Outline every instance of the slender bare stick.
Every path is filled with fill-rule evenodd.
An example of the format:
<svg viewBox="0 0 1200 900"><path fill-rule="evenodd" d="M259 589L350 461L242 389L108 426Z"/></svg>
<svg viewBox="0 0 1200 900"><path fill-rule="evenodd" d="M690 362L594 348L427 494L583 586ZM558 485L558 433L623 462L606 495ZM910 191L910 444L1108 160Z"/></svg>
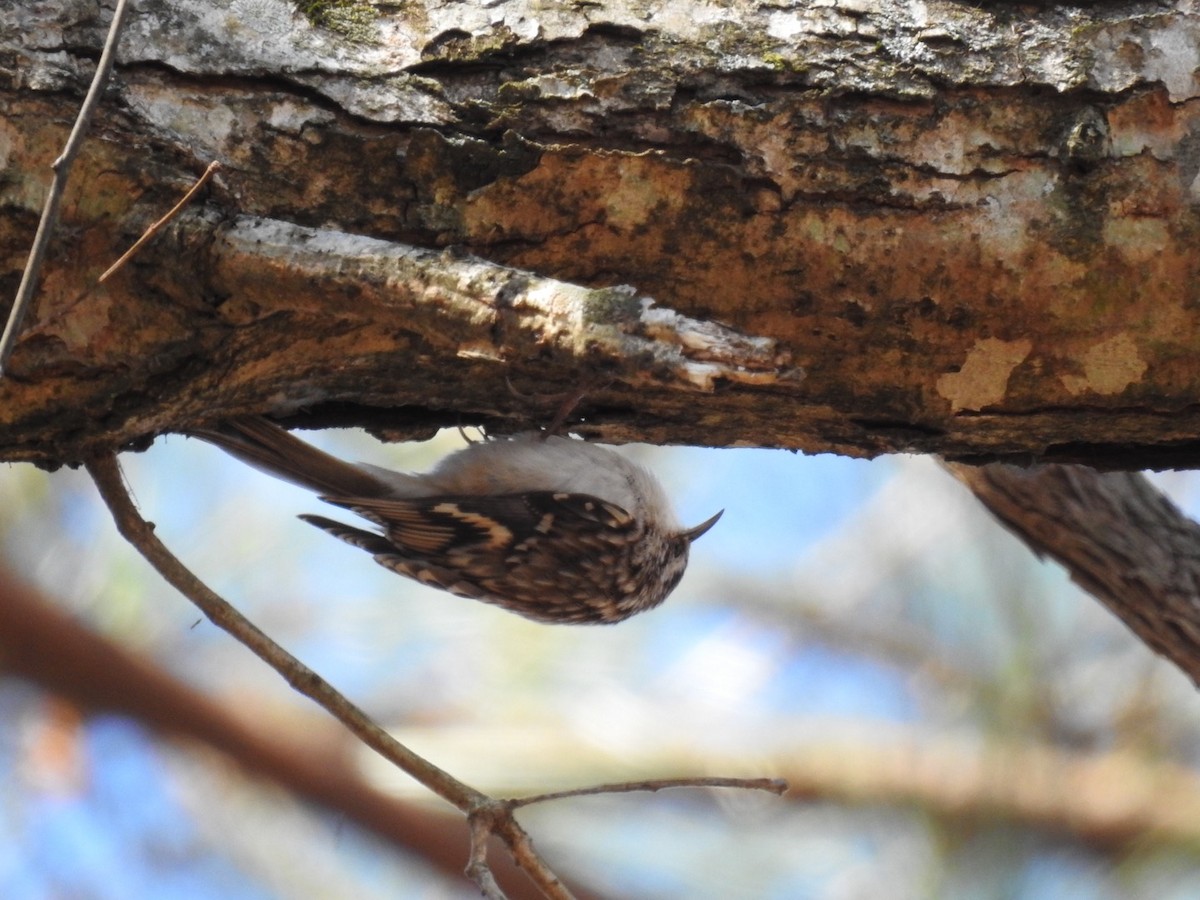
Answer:
<svg viewBox="0 0 1200 900"><path fill-rule="evenodd" d="M547 793L505 801L510 808L514 809L535 804L572 797L623 792L655 792L663 789L709 787L768 791L780 796L788 790L786 780L774 778L756 778L748 779L724 777L696 777L690 778L660 779L614 783Z"/></svg>
<svg viewBox="0 0 1200 900"><path fill-rule="evenodd" d="M471 816L472 826L491 831L499 836L509 849L515 862L530 875L549 900L573 900L573 896L569 890L541 859L527 833L517 823L508 804L503 801L493 801L489 806L477 808ZM484 825L477 824L482 820Z"/></svg>
<svg viewBox="0 0 1200 900"><path fill-rule="evenodd" d="M479 816L471 816L469 823L471 839L469 860L466 870L468 877L476 883L486 900L505 900L505 896L489 867L487 860L488 844L493 832L491 823L487 817Z"/></svg>
<svg viewBox="0 0 1200 900"><path fill-rule="evenodd" d="M211 178L213 174L221 168L220 162L214 160L175 206L162 217L148 227L133 245L104 272L98 277L98 283L104 283L108 278L122 267L189 203L194 196Z"/></svg>
<svg viewBox="0 0 1200 900"><path fill-rule="evenodd" d="M403 746L319 676L285 650L191 573L154 534L153 526L141 517L130 498L115 456L110 454L93 458L86 466L114 517L118 530L166 580L193 602L214 624L232 635L282 675L294 689L314 700L380 754L462 811L467 812L489 799L482 793L460 782Z"/></svg>
<svg viewBox="0 0 1200 900"><path fill-rule="evenodd" d="M87 469L114 518L119 533L173 586L198 607L212 623L232 635L283 676L294 689L315 701L371 748L439 796L467 814L473 830L479 828L499 835L509 848L515 860L550 900L571 900L571 894L533 849L531 841L514 819L508 806L461 782L401 744L313 671L287 652L187 569L154 534L154 526L141 517L128 494L117 459L114 454L104 454L87 461ZM482 860L473 852L468 874L477 879L491 875L486 865L486 843ZM475 881L483 890L492 885Z"/></svg>
<svg viewBox="0 0 1200 900"><path fill-rule="evenodd" d="M62 153L52 164L54 174L22 278L3 334L0 338L0 378L11 353L33 297L37 281L51 236L57 223L67 180L74 161L81 147L89 124L109 79L121 30L129 0L118 0L99 62L90 87Z"/></svg>

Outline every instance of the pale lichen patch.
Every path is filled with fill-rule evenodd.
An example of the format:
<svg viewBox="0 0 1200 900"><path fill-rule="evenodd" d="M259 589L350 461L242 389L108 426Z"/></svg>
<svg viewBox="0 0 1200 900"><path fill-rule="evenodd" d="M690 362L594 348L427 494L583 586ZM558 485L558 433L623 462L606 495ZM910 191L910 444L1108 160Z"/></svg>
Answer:
<svg viewBox="0 0 1200 900"><path fill-rule="evenodd" d="M1135 342L1129 335L1122 333L1093 345L1084 353L1080 361L1083 375L1062 375L1060 381L1071 394L1076 395L1088 391L1104 395L1119 394L1131 384L1141 380L1148 367L1142 358Z"/></svg>
<svg viewBox="0 0 1200 900"><path fill-rule="evenodd" d="M1013 370L1026 359L1032 348L1032 342L1027 339L1008 341L992 338L977 340L959 371L941 376L937 383L938 394L950 401L953 410L979 410L1002 401L1006 394L1008 382Z"/></svg>

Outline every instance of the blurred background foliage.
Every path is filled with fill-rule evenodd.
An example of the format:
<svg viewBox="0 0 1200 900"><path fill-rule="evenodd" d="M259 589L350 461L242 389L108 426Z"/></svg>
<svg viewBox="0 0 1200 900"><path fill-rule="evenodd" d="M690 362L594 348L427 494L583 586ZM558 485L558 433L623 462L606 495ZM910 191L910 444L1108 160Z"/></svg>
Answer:
<svg viewBox="0 0 1200 900"><path fill-rule="evenodd" d="M602 898L1200 898L1200 700L1187 680L1130 636L1105 610L1011 538L932 459L896 457L867 461L760 450L625 447L663 478L685 524L727 508L720 525L695 545L688 576L664 607L612 628L548 627L409 583L293 517L322 504L195 441L174 436L123 460L134 495L169 547L249 617L436 764L493 795L529 793L614 780L695 775L783 776L794 786L787 797L690 789L574 799L529 808L520 817L560 876ZM225 757L194 742L162 739L138 721L92 711L0 673L0 896L7 898L452 898L477 896L471 885L271 783L249 777ZM77 619L294 746L342 739L320 712L173 592L119 538L83 472L8 467L0 478L0 548L10 567ZM350 432L307 436L337 454L410 470L425 469L463 439L452 431L427 444L387 447ZM439 801L346 742L345 765L379 789L436 809ZM1196 479L1176 473L1155 478L1190 515L1200 510Z"/></svg>

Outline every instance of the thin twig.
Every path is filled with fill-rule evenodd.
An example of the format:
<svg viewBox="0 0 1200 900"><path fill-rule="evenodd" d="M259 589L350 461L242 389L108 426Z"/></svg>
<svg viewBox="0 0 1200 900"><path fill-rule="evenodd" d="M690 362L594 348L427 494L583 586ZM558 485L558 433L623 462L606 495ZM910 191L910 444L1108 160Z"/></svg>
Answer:
<svg viewBox="0 0 1200 900"><path fill-rule="evenodd" d="M213 624L229 633L281 674L296 690L314 700L377 752L465 813L489 800L487 796L459 781L402 745L318 675L291 655L187 569L154 534L154 527L138 514L125 486L115 455L107 454L89 460L87 469L114 518L119 531L165 579L196 605Z"/></svg>
<svg viewBox="0 0 1200 900"><path fill-rule="evenodd" d="M487 861L488 845L493 832L494 822L490 816L472 814L469 819L471 846L466 874L479 888L483 896L489 900L505 900L505 896L495 879Z"/></svg>
<svg viewBox="0 0 1200 900"><path fill-rule="evenodd" d="M495 810L490 820L491 830L501 838L509 849L516 864L525 871L537 884L539 888L549 900L574 900L573 894L544 862L534 848L532 840L516 821L508 804L502 801L494 801Z"/></svg>
<svg viewBox="0 0 1200 900"><path fill-rule="evenodd" d="M108 278L122 267L167 224L180 213L196 194L211 178L213 174L221 168L220 161L214 160L175 206L162 217L148 227L133 245L104 272L98 277L98 283L104 283Z"/></svg>
<svg viewBox="0 0 1200 900"><path fill-rule="evenodd" d="M661 779L623 782L547 793L508 800L507 805L512 809L565 798L601 794L628 792L654 792L666 789L708 787L767 791L780 796L789 789L786 780L775 778L756 778L748 779L724 777L695 777L691 778Z"/></svg>
<svg viewBox="0 0 1200 900"><path fill-rule="evenodd" d="M116 456L111 453L89 459L87 469L112 515L120 534L173 586L198 607L213 624L229 633L285 678L292 687L321 706L370 747L426 787L468 815L473 824L483 814L486 829L502 837L514 859L550 900L570 900L571 896L556 875L534 851L526 833L518 825L506 805L461 782L401 744L311 669L287 652L187 569L154 534L154 526L141 517L127 491Z"/></svg>
<svg viewBox="0 0 1200 900"><path fill-rule="evenodd" d="M118 0L105 43L92 82L61 155L52 164L53 176L42 214L16 296L3 334L0 338L0 378L11 353L33 297L37 281L51 237L57 223L67 180L74 161L81 147L89 124L109 79L121 30L129 0Z"/></svg>

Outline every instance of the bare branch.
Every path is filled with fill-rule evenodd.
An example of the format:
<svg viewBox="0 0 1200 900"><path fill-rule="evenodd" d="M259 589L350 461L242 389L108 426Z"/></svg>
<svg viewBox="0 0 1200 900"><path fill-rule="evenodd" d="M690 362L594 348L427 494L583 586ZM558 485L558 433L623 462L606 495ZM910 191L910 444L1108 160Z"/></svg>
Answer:
<svg viewBox="0 0 1200 900"><path fill-rule="evenodd" d="M787 780L776 778L758 778L748 779L725 777L696 777L692 778L673 778L622 782L546 793L507 801L507 805L512 809L550 801L572 797L627 792L655 792L666 789L681 788L730 788L750 790L763 790L781 796L788 790Z"/></svg>
<svg viewBox="0 0 1200 900"><path fill-rule="evenodd" d="M469 819L471 846L468 864L465 871L467 876L479 887L482 894L488 900L505 900L505 895L496 881L487 860L488 844L493 833L492 822L488 816L473 814Z"/></svg>
<svg viewBox="0 0 1200 900"><path fill-rule="evenodd" d="M92 458L86 465L120 532L166 580L192 602L216 625L238 640L284 677L293 688L318 703L368 746L473 819L486 810L495 821L491 829L505 841L517 862L550 898L565 900L571 896L532 848L531 842L503 804L468 786L399 743L321 677L296 659L190 572L155 535L153 526L140 516L127 492L116 457L112 454Z"/></svg>
<svg viewBox="0 0 1200 900"><path fill-rule="evenodd" d="M516 821L508 804L503 801L491 800L485 807L477 808L472 814L472 822L482 815L492 831L500 837L510 849L514 859L535 881L546 896L552 900L573 900L573 895L562 882L541 860L527 834Z"/></svg>
<svg viewBox="0 0 1200 900"><path fill-rule="evenodd" d="M1050 465L1029 469L995 464L982 467L948 464L948 469L974 492L1002 523L1040 555L1049 555L1067 568L1075 582L1095 596L1151 648L1175 664L1200 686L1200 526L1185 516L1139 473L1100 473L1082 466Z"/></svg>
<svg viewBox="0 0 1200 900"><path fill-rule="evenodd" d="M149 226L133 245L97 278L98 283L103 283L123 266L167 224L179 214L182 210L221 167L220 161L214 160L179 201L166 214Z"/></svg>
<svg viewBox="0 0 1200 900"><path fill-rule="evenodd" d="M130 498L114 455L93 458L86 466L110 511L119 531L166 580L199 608L210 621L242 643L285 678L292 687L315 701L373 749L451 804L465 812L490 799L423 759L398 742L318 675L281 647L187 569L154 534L154 526L140 516Z"/></svg>
<svg viewBox="0 0 1200 900"><path fill-rule="evenodd" d="M81 147L92 117L107 84L113 64L117 45L128 5L128 0L118 0L99 62L90 87L62 153L52 164L54 175L44 204L41 218L4 332L0 339L0 376L16 342L20 329L33 297L41 267L52 235L58 220L63 196L72 165Z"/></svg>

